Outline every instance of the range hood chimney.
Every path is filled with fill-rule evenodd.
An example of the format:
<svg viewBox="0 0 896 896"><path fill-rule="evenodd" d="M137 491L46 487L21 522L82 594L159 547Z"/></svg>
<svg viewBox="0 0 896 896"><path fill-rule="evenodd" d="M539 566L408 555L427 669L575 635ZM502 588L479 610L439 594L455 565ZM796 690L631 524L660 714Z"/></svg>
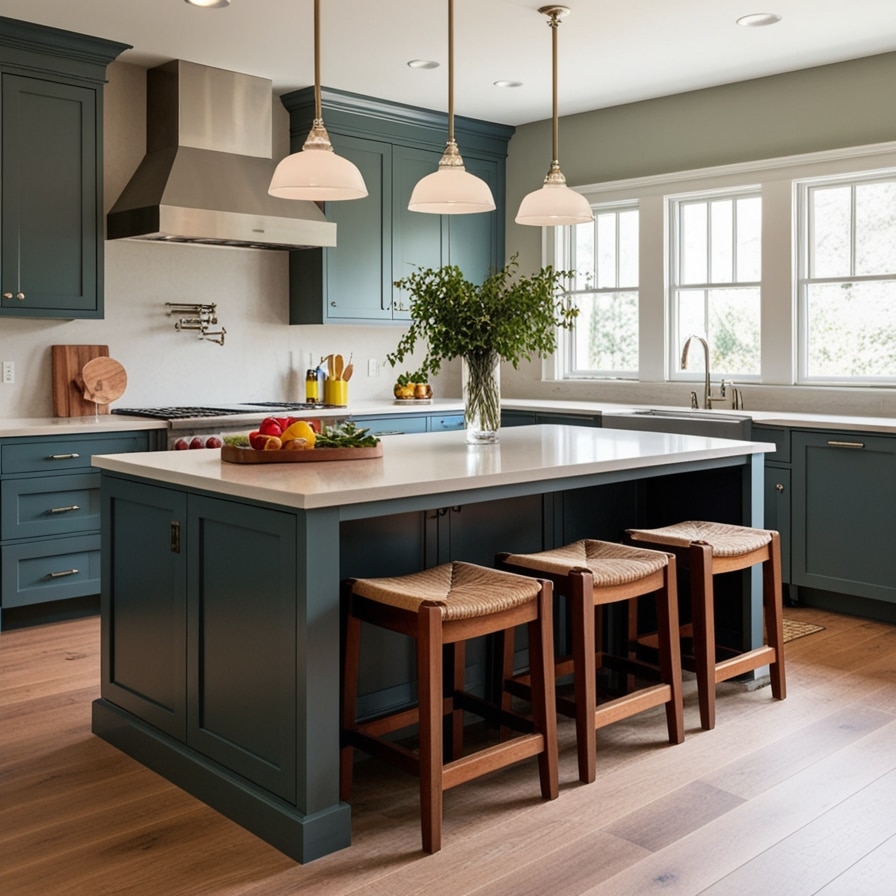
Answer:
<svg viewBox="0 0 896 896"><path fill-rule="evenodd" d="M290 249L336 246L336 224L327 221L320 209L312 202L277 199L267 193L273 171L271 126L272 81L178 60L147 70L147 153L107 217L107 239L137 239L271 249Z"/></svg>

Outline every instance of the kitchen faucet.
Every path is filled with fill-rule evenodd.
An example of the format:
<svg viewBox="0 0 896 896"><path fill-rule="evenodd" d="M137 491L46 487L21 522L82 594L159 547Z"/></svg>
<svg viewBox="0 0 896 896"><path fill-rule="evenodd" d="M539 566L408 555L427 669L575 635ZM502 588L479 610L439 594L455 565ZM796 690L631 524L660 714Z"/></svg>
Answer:
<svg viewBox="0 0 896 896"><path fill-rule="evenodd" d="M712 391L710 375L710 354L707 340L700 336L695 334L688 337L683 346L681 358L681 370L687 369L687 361L690 345L693 340L698 340L701 344L703 348L705 367L704 394L704 408L711 409L713 400L723 400L726 398L724 380L723 382L720 396L716 397L712 396ZM692 399L692 407L696 404ZM691 393L693 397L695 393Z"/></svg>

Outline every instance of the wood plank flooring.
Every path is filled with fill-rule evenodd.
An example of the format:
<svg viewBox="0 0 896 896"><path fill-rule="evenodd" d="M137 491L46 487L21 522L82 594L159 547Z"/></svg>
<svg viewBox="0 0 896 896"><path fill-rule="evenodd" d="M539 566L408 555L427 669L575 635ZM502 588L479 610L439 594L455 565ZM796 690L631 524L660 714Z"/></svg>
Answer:
<svg viewBox="0 0 896 896"><path fill-rule="evenodd" d="M896 627L804 608L793 608L786 615L825 626L825 630L786 644L788 700L776 703L767 687L750 690L734 682L719 685L716 730L700 730L693 680L686 687L686 740L678 747L667 744L661 708L598 731L598 780L589 786L578 783L573 722L561 720L561 798L543 803L533 760L446 794L443 850L432 857L421 853L416 782L372 760L358 764L353 804L353 846L303 867L90 734L90 703L99 693L99 621L96 617L0 632L0 892L6 896L104 896L111 893L138 896L286 896L350 896L549 894L553 896L620 896L624 894L850 896L892 892L896 861Z"/></svg>

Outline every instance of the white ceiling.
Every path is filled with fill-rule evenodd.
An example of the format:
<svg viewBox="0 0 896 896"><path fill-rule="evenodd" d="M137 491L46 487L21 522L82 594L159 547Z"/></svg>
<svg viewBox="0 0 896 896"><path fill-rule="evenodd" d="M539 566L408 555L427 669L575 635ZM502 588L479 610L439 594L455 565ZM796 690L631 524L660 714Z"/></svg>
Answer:
<svg viewBox="0 0 896 896"><path fill-rule="evenodd" d="M561 115L896 50L896 0L567 0L572 12L559 28L559 109ZM269 78L278 94L313 83L313 0L236 0L226 9L199 9L179 0L0 0L0 15L99 36L134 45L120 59L145 66L177 58ZM322 0L321 77L323 85L445 111L447 107L447 0ZM455 113L514 125L551 117L551 38L546 18L536 11L545 0L455 0ZM755 12L777 12L783 20L770 28L737 27L736 17ZM414 57L439 61L441 68L413 71L405 63ZM492 85L498 78L523 81L521 88L500 89Z"/></svg>

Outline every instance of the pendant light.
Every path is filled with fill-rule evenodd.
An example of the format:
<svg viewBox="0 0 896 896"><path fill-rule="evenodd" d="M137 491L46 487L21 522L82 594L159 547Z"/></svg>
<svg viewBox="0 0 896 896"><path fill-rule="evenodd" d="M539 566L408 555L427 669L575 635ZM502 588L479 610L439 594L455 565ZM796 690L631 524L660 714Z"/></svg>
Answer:
<svg viewBox="0 0 896 896"><path fill-rule="evenodd" d="M288 155L276 167L268 191L270 195L281 198L317 201L330 201L366 198L368 192L361 173L353 163L335 153L324 125L321 104L320 75L320 0L314 0L314 92L315 108L313 124L301 151Z"/></svg>
<svg viewBox="0 0 896 896"><path fill-rule="evenodd" d="M537 226L557 226L593 222L593 212L586 198L568 187L559 166L557 63L557 30L561 19L569 14L569 8L562 6L545 6L538 9L539 14L547 15L552 32L553 83L552 148L552 161L547 175L541 188L528 194L521 203L515 220L517 224Z"/></svg>
<svg viewBox="0 0 896 896"><path fill-rule="evenodd" d="M453 67L454 45L453 24L454 1L448 0L448 140L437 171L422 178L415 186L408 205L409 211L437 214L461 214L487 212L495 209L495 203L490 189L484 181L466 171L454 135L454 78Z"/></svg>

